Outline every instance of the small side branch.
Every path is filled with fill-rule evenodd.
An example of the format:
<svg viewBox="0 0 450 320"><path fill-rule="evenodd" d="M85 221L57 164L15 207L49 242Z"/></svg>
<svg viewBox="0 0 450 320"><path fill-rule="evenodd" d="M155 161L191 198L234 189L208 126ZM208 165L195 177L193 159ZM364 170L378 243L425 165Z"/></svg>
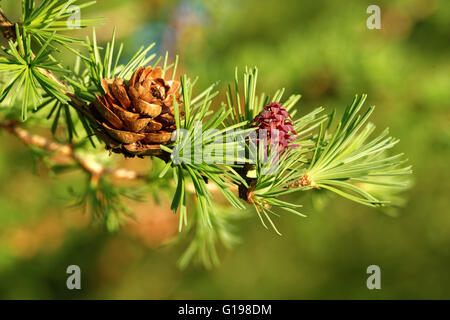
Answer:
<svg viewBox="0 0 450 320"><path fill-rule="evenodd" d="M90 120L95 122L92 116L88 111L88 107L86 103L82 100L77 97L70 91L69 87L66 83L62 81L51 71L46 69L40 68L36 68L38 71L51 80L56 83L61 87L60 91L69 98L69 104L86 117ZM2 33L6 40L15 42L17 39L14 25L5 15L1 7L0 8L0 28Z"/></svg>
<svg viewBox="0 0 450 320"><path fill-rule="evenodd" d="M3 35L7 40L11 40L15 39L15 36L14 25L5 15L2 9L0 7L0 28Z"/></svg>
<svg viewBox="0 0 450 320"><path fill-rule="evenodd" d="M0 120L0 127L16 137L29 147L35 147L50 152L54 155L58 155L70 159L76 163L86 172L96 179L105 174L114 178L126 180L146 180L146 175L130 170L119 168L114 169L105 167L101 164L91 159L85 158L76 153L73 149L71 145L58 143L39 135L32 134L20 126L17 121L4 121Z"/></svg>

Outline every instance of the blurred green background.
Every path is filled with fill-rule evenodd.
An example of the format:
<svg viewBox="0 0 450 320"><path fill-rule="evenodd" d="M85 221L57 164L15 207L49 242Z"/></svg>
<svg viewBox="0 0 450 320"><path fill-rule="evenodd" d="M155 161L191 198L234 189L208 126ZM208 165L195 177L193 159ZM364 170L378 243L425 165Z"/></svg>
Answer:
<svg viewBox="0 0 450 320"><path fill-rule="evenodd" d="M101 0L86 14L107 17L106 25L98 29L99 40L107 42L115 25L120 39L125 42L128 57L139 45L157 42L157 50L180 54L182 71L193 77L200 76L198 89L221 79L221 89L234 77L234 67L258 66L260 70L259 91L270 93L284 86L288 94L301 93L300 114L319 106L342 111L356 93L368 93L368 104L377 106L373 120L380 131L388 125L392 134L402 140L396 151L407 153L414 170L415 185L407 195L409 200L396 218L337 197L327 202L302 197L308 219L285 214L277 221L282 237L264 229L255 215L237 225L243 242L232 251L221 250L221 266L208 271L194 265L181 272L175 264L185 245L160 246L177 235L177 218L170 213L169 200L157 206L150 201L133 206L138 222L131 222L118 233L111 234L89 223L89 218L75 209L68 209L62 192L71 184L83 182L71 176L53 178L34 163L30 152L13 137L1 133L0 165L0 298L203 299L411 299L450 298L450 224L449 205L450 175L449 171L450 147L450 2L445 0L378 1L218 0L190 1L146 0ZM66 267L73 263L82 268L82 291L66 290ZM366 7L377 3L381 8L382 30L368 30ZM381 267L381 290L368 290L366 268L373 263ZM10 16L19 16L19 0L8 0L1 3ZM125 165L133 166L137 161L130 161Z"/></svg>

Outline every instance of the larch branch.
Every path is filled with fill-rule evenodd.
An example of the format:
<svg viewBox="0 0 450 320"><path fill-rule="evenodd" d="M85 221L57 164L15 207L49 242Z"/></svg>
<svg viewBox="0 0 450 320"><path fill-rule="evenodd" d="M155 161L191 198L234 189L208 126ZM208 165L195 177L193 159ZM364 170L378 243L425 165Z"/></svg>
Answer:
<svg viewBox="0 0 450 320"><path fill-rule="evenodd" d="M114 178L128 180L134 180L145 179L147 175L130 170L119 168L114 169L105 167L101 164L91 159L85 158L76 153L71 145L67 144L61 144L39 135L32 134L25 129L19 126L19 122L15 121L4 121L0 120L0 127L16 137L29 147L36 147L50 152L55 155L59 155L70 159L78 164L81 168L92 176L97 178L104 174L105 174Z"/></svg>
<svg viewBox="0 0 450 320"><path fill-rule="evenodd" d="M70 91L69 87L66 83L62 81L51 71L46 69L40 68L35 68L40 72L46 77L61 86L60 91L70 99L69 104L86 117L90 120L95 121L89 111L88 113L88 108L87 104L76 96ZM17 40L16 35L14 24L7 18L0 6L0 28L2 33L6 40L15 42Z"/></svg>

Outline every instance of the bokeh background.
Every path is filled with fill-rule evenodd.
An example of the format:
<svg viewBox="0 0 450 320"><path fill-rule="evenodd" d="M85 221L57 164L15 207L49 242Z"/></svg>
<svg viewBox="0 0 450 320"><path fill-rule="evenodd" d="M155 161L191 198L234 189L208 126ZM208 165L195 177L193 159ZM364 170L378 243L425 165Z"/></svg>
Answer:
<svg viewBox="0 0 450 320"><path fill-rule="evenodd" d="M449 170L450 148L450 2L445 0L374 1L223 0L100 0L85 14L106 17L106 24L97 30L100 41L107 41L116 25L119 39L125 43L125 56L130 56L140 45L156 42L159 52L179 53L181 60L180 69L191 76L199 76L199 89L221 79L220 89L233 79L235 67L258 66L260 70L259 90L270 93L284 86L288 93L299 93L303 95L298 107L302 113L319 106L342 111L356 93L368 93L368 104L377 106L373 119L380 131L388 125L392 134L402 140L396 150L407 153L414 170L415 185L407 195L408 201L395 218L337 197L329 199L302 197L308 218L302 219L292 215L284 215L276 222L284 236L265 230L254 215L237 224L243 241L233 250L220 250L221 265L209 271L196 265L180 271L176 263L186 244L164 245L177 234L177 218L170 213L169 200L157 205L150 200L132 206L137 219L128 223L120 232L110 233L90 223L89 218L78 210L68 208L62 191L81 181L71 176L54 178L33 161L32 154L13 137L1 133L0 156L0 298L200 299L413 299L450 298L450 174ZM66 290L66 266L76 264L82 268L82 291ZM366 268L372 264L380 265L382 274L381 290L366 289ZM381 8L382 30L368 30L366 7L377 3ZM19 16L19 0L6 0L1 3L8 15ZM130 160L125 166L140 165Z"/></svg>

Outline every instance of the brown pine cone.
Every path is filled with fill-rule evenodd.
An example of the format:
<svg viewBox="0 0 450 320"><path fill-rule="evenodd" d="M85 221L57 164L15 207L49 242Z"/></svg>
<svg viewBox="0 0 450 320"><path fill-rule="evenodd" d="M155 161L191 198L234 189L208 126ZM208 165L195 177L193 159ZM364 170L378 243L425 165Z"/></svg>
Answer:
<svg viewBox="0 0 450 320"><path fill-rule="evenodd" d="M149 67L139 67L127 83L121 79L102 79L102 85L104 92L103 96L96 96L97 100L90 105L90 109L103 131L97 134L106 143L107 148L117 153L122 153L126 156L132 156L161 155L162 151L159 146L170 143L172 132L176 129L173 104L174 97L180 105L179 81L168 81L162 78L162 71L160 67L153 69Z"/></svg>

